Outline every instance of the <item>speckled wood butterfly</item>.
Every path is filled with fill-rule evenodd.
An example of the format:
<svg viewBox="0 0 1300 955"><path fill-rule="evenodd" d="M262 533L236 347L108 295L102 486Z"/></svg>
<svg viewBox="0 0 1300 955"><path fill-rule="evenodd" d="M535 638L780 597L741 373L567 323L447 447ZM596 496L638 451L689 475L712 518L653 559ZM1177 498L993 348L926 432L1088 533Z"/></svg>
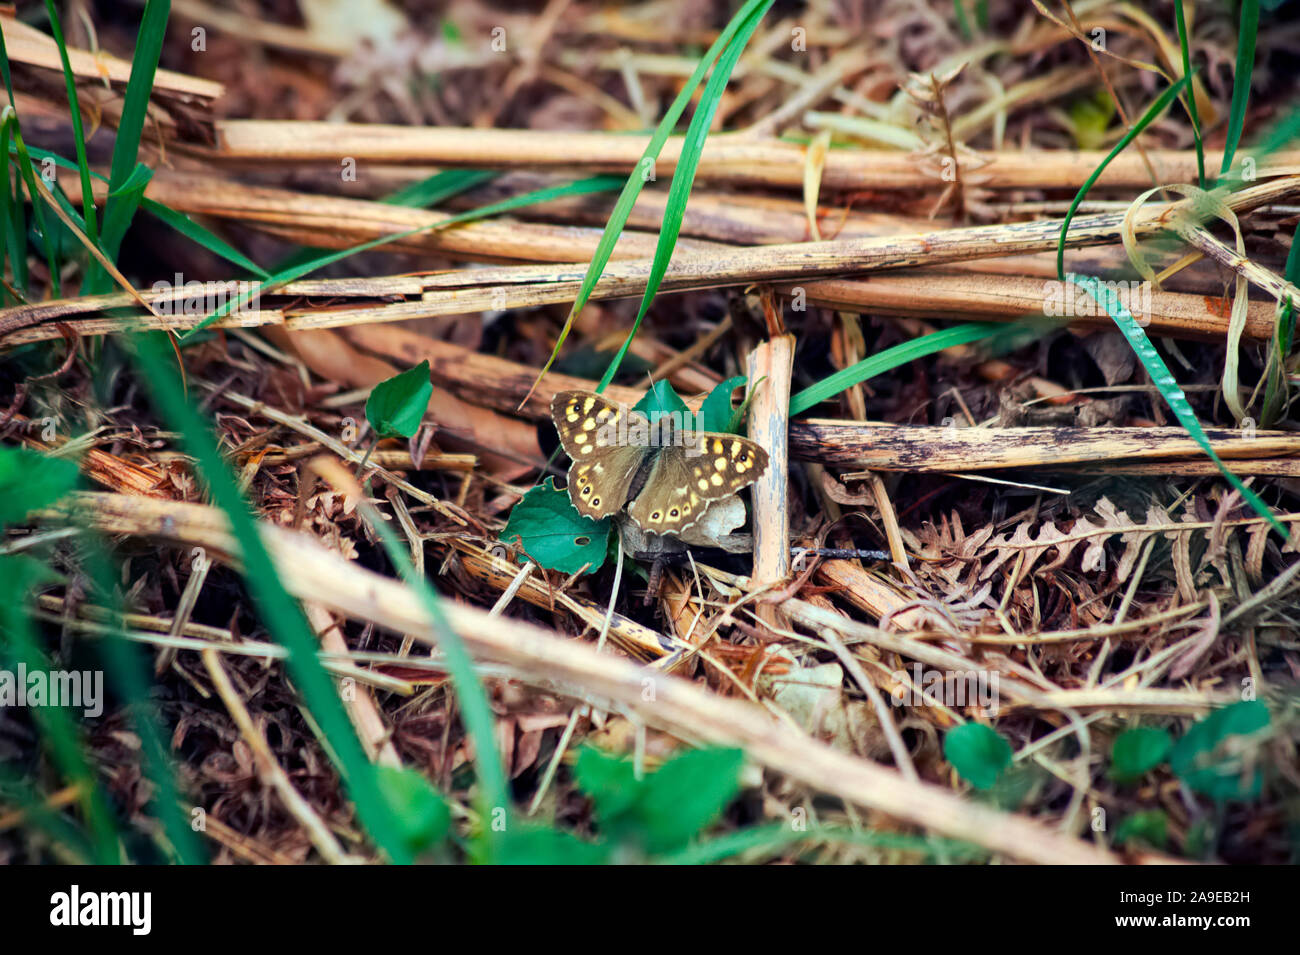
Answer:
<svg viewBox="0 0 1300 955"><path fill-rule="evenodd" d="M754 442L736 435L690 430L672 414L666 414L652 424L646 416L590 391L568 391L555 394L550 410L563 447L573 461L568 474L568 494L580 514L599 519L618 513L629 501L628 514L644 531L676 536L699 521L708 504L736 493L756 480L768 465L768 454Z"/></svg>

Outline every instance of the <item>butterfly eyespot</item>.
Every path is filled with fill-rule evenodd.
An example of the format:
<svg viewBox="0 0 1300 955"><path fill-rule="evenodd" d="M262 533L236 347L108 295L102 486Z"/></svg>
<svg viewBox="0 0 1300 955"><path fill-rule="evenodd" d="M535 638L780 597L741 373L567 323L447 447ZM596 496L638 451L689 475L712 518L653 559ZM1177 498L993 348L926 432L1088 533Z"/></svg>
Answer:
<svg viewBox="0 0 1300 955"><path fill-rule="evenodd" d="M600 498L596 497L591 500L591 505L594 507L600 507Z"/></svg>
<svg viewBox="0 0 1300 955"><path fill-rule="evenodd" d="M661 511L656 511L651 514L651 520L658 522L661 518Z"/></svg>
<svg viewBox="0 0 1300 955"><path fill-rule="evenodd" d="M746 463L749 459L749 452L741 452L737 457L737 461L741 463Z"/></svg>
<svg viewBox="0 0 1300 955"><path fill-rule="evenodd" d="M581 490L581 495L585 497L590 495L593 489L591 485L585 485Z"/></svg>
<svg viewBox="0 0 1300 955"><path fill-rule="evenodd" d="M675 519L679 517L679 509L673 508L670 512L670 517Z"/></svg>

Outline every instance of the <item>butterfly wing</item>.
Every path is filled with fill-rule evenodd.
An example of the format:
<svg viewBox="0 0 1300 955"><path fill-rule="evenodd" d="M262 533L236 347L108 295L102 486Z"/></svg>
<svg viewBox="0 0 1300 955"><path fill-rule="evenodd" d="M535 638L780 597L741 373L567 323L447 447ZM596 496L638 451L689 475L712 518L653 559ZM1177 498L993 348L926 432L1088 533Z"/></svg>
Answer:
<svg viewBox="0 0 1300 955"><path fill-rule="evenodd" d="M644 419L639 413L624 410L621 405L595 393L582 391L569 391L557 393L551 401L552 416L563 447L573 461L568 474L569 495L576 509L585 516L600 519L620 511L626 503L629 489L647 452L644 446L620 442L619 435L626 436L628 428L621 417Z"/></svg>
<svg viewBox="0 0 1300 955"><path fill-rule="evenodd" d="M768 454L754 442L734 435L703 432L682 432L679 444L661 449L641 492L629 507L629 515L643 530L660 534L676 535L697 523L710 502L730 496L752 483L762 474L768 463Z"/></svg>

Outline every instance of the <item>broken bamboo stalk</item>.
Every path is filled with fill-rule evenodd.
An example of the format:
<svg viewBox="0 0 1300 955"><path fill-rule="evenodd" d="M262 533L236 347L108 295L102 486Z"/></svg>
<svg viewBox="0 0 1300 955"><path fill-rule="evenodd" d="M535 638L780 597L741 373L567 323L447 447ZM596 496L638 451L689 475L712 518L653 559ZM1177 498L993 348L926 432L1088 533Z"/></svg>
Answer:
<svg viewBox="0 0 1300 955"><path fill-rule="evenodd" d="M754 550L753 580L756 587L772 587L784 581L790 574L790 537L788 441L790 388L794 363L795 340L794 335L782 334L758 344L747 356L747 373L751 395L748 413L748 436L766 450L769 456L768 466L752 486ZM759 604L756 613L770 627L784 627L784 620L774 604Z"/></svg>

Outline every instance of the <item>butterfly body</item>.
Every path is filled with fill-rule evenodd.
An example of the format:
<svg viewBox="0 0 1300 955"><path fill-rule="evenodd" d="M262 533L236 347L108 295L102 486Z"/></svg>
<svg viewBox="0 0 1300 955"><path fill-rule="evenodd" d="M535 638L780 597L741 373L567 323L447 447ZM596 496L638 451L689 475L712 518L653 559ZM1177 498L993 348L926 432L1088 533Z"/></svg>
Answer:
<svg viewBox="0 0 1300 955"><path fill-rule="evenodd" d="M667 414L652 424L646 416L590 391L567 391L556 394L551 403L552 417L564 448L573 461L568 476L569 495L578 512L597 519L617 514L627 505L629 517L645 532L676 535L698 523L710 503L731 496L757 479L767 466L768 454L752 441L735 435L691 430Z"/></svg>

